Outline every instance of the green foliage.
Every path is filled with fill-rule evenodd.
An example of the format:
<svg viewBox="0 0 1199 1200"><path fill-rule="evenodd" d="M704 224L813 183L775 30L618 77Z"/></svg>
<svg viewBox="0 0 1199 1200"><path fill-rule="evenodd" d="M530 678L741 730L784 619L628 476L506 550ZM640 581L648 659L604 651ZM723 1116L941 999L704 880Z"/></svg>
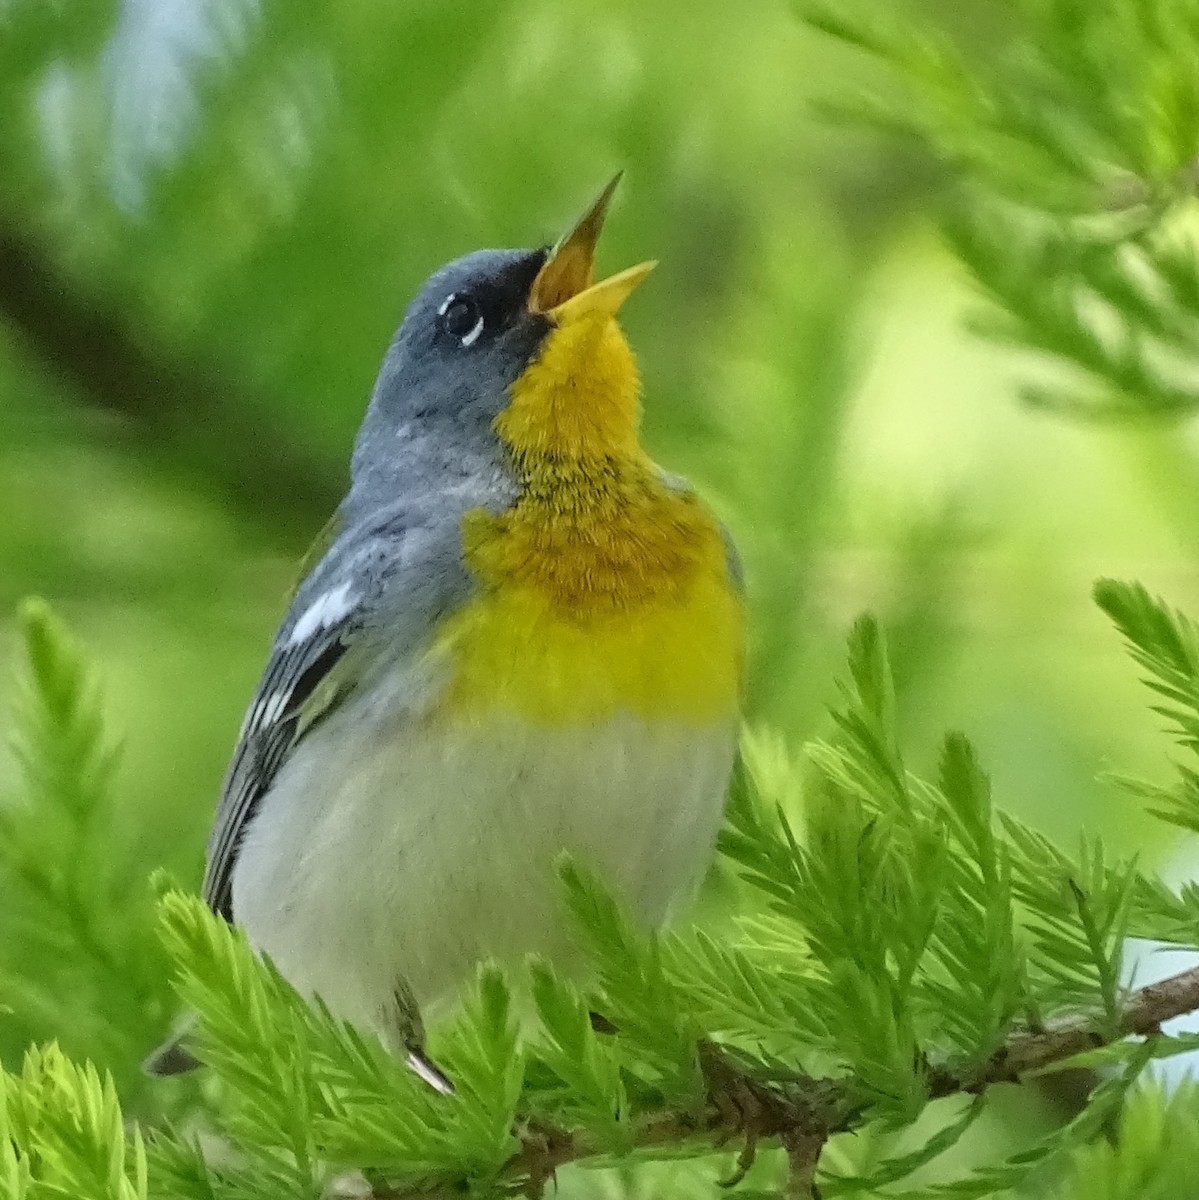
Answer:
<svg viewBox="0 0 1199 1200"><path fill-rule="evenodd" d="M936 1042L966 1065L983 1062L1003 1039L1026 1000L1022 951L1016 947L1007 847L999 849L992 825L989 789L967 741L958 734L947 739L942 769L944 792L908 774L898 748L889 672L879 629L872 621L861 621L850 638L851 683L835 716L839 739L809 748L820 777L808 829L808 845L799 845L781 812L776 823L764 819L744 788L736 792L722 849L742 865L749 881L768 895L777 914L794 922L812 958L805 999L827 1041L826 1052L849 1055L853 1075L894 1118L911 1120L927 1097L920 1048Z"/></svg>
<svg viewBox="0 0 1199 1200"><path fill-rule="evenodd" d="M0 1194L7 1200L57 1196L104 1200L147 1200L147 1164L142 1139L136 1128L127 1134L112 1077L100 1075L94 1067L73 1065L54 1045L28 1051L20 1075L0 1074Z"/></svg>
<svg viewBox="0 0 1199 1200"><path fill-rule="evenodd" d="M670 1099L695 1094L698 1086L696 1044L700 1030L671 987L664 970L656 936L637 930L599 881L575 863L567 861L561 871L572 916L584 936L604 1003L600 1011L616 1028L620 1044L629 1046L652 1070L654 1080Z"/></svg>
<svg viewBox="0 0 1199 1200"><path fill-rule="evenodd" d="M1122 775L1112 776L1126 791L1145 802L1152 815L1187 830L1199 830L1199 772L1195 757L1199 750L1199 642L1191 619L1150 594L1140 584L1103 580L1094 587L1096 600L1125 638L1134 661L1145 672L1144 681L1157 700L1153 706L1185 754L1175 765L1176 781L1168 786ZM1152 879L1135 880L1134 930L1144 936L1186 945L1193 943L1199 922L1199 888L1188 882L1175 892Z"/></svg>
<svg viewBox="0 0 1199 1200"><path fill-rule="evenodd" d="M1151 1056L1149 1043L1136 1048L1120 1074L1104 1080L1092 1092L1085 1107L1072 1120L1044 1137L1031 1147L1011 1156L1003 1163L982 1168L959 1180L939 1186L931 1194L938 1196L969 1200L1017 1190L1035 1194L1056 1173L1060 1172L1063 1162L1072 1151L1101 1137L1106 1125L1111 1122Z"/></svg>
<svg viewBox="0 0 1199 1200"><path fill-rule="evenodd" d="M1196 187L1194 120L1199 88L1193 65L1199 46L1199 7L1190 0L1105 0L1087 5L1070 0L1029 0L1010 7L987 44L972 51L930 22L913 21L876 4L799 0L798 8L810 24L868 55L886 69L886 82L830 104L832 112L914 138L948 167L957 185L945 227L951 246L994 304L981 326L990 334L1051 356L1065 369L1056 377L1025 385L1024 395L1034 403L1070 411L1180 415L1199 406L1191 365L1199 348L1199 271L1190 224Z"/></svg>
<svg viewBox="0 0 1199 1200"><path fill-rule="evenodd" d="M936 932L935 951L945 978L928 978L927 985L947 1020L947 1028L969 1062L983 1062L997 1050L1026 996L1026 947L1017 937L1011 869L1011 854L994 829L990 784L966 738L953 733L946 738L939 771L939 787L947 825L963 853L948 855L948 866L963 902L944 917Z"/></svg>
<svg viewBox="0 0 1199 1200"><path fill-rule="evenodd" d="M1153 599L1141 585L1104 580L1096 584L1095 599L1122 633L1137 664L1147 673L1144 683L1161 698L1153 710L1166 719L1168 728L1191 758L1199 749L1199 634L1186 616ZM1177 764L1178 782L1174 788L1163 788L1125 777L1120 782L1149 801L1155 816L1186 829L1199 832L1199 773L1188 761Z"/></svg>
<svg viewBox="0 0 1199 1200"><path fill-rule="evenodd" d="M542 1103L556 1118L587 1126L596 1133L598 1144L614 1151L630 1150L629 1101L614 1041L596 1032L591 1017L591 1009L584 996L568 981L559 977L548 963L537 960L530 962L531 987L539 1019L546 1035L536 1054L541 1066L557 1084L543 1083Z"/></svg>
<svg viewBox="0 0 1199 1200"><path fill-rule="evenodd" d="M1101 1140L1078 1150L1068 1177L1051 1193L1056 1200L1189 1200L1197 1194L1194 1167L1199 1150L1199 1090L1193 1080L1187 1080L1171 1091L1159 1084L1150 1083L1133 1091L1121 1113L1115 1137L1109 1141Z"/></svg>
<svg viewBox="0 0 1199 1200"><path fill-rule="evenodd" d="M197 1050L223 1085L227 1101L218 1112L221 1128L234 1143L254 1153L266 1195L273 1186L286 1195L318 1195L337 1168L362 1168L383 1174L397 1173L412 1181L447 1173L483 1182L499 1169L514 1149L512 1125L523 1074L507 987L495 971L484 968L459 1020L437 1039L437 1057L453 1075L458 1089L452 1103L445 1103L378 1043L330 1016L322 1007L310 1008L269 964L258 963L240 934L213 917L199 900L172 893L160 905L163 940L176 966L179 995L202 1015L196 1037Z"/></svg>
<svg viewBox="0 0 1199 1200"><path fill-rule="evenodd" d="M113 818L116 751L104 727L99 689L73 640L41 602L29 601L20 612L26 660L18 703L14 747L21 770L17 792L0 805L0 883L9 935L0 941L0 995L18 1012L26 1041L59 1038L64 1046L92 1052L110 1067L129 1101L142 1089L138 1066L154 1029L164 1022L171 1006L163 975L164 962L152 931L152 901L145 877L129 867L129 851Z"/></svg>
<svg viewBox="0 0 1199 1200"><path fill-rule="evenodd" d="M829 1165L818 1174L824 1195L858 1194L917 1180L914 1196L980 1197L1060 1179L1064 1163L1114 1119L1149 1060L1194 1049L1194 1036L1126 1038L1129 1001L1121 951L1131 920L1151 921L1155 897L1174 920L1199 928L1192 892L1173 892L1088 839L1074 859L1009 817L996 820L988 780L969 742L958 733L946 738L935 783L905 769L886 648L877 624L864 618L850 634L848 679L834 714L834 737L809 747L809 818L801 836L777 802L795 783L786 757L750 740L721 844L745 881L735 931L643 932L599 882L571 860L560 865L566 899L592 970L584 987L534 960L527 981L537 1019L522 1035L510 980L486 965L453 1019L434 1031L430 1051L456 1084L453 1097L433 1092L380 1044L303 998L200 900L171 891L158 902L158 930L181 1001L198 1015L187 1037L212 1078L204 1144L191 1132L126 1128L113 1079L50 1048L29 1051L21 1074L3 1076L0 1175L6 1196L237 1198L321 1197L345 1171L363 1171L382 1197L459 1189L500 1195L532 1189L562 1161L704 1157L738 1088L763 1088L835 1139L845 1130L908 1134L934 1098L964 1089L981 1093L918 1139L855 1171ZM922 1183L986 1111L985 1083L1001 1077L1006 1045L1072 1021L1102 1048L1078 1061L1117 1066L1074 1119L998 1164L979 1163L936 1185ZM112 778L94 700L78 653L43 607L26 613L32 669L24 713L26 776L39 804L71 816L94 814ZM1169 702L1166 715L1185 735L1199 705L1186 686L1190 623L1135 586L1102 583L1097 595ZM1176 1105L1146 1089L1125 1119L1129 1161L1144 1171L1146 1138L1190 1137ZM233 1154L205 1149L215 1137Z"/></svg>

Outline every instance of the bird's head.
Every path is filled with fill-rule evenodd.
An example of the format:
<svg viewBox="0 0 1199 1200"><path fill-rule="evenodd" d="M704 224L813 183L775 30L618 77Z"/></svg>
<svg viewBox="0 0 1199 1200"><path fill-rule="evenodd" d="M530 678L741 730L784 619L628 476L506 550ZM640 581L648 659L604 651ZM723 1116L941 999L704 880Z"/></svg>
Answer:
<svg viewBox="0 0 1199 1200"><path fill-rule="evenodd" d="M433 446L473 462L483 452L503 447L518 465L542 457L567 461L636 452L637 376L632 353L615 320L618 309L655 264L646 262L593 283L595 247L619 176L610 183L577 224L554 247L525 250L482 250L455 260L431 275L410 305L385 358L355 450L354 478L391 476L407 445L419 453Z"/></svg>

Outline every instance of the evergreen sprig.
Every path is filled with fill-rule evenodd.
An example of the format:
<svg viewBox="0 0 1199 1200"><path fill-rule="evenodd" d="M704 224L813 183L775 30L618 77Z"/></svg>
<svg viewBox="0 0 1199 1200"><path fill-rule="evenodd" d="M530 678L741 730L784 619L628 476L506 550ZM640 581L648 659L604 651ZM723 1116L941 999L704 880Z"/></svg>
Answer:
<svg viewBox="0 0 1199 1200"><path fill-rule="evenodd" d="M978 326L986 333L1047 355L1064 369L1056 377L1026 384L1023 394L1034 404L1083 413L1178 415L1195 411L1199 396L1192 366L1199 348L1199 260L1189 224L1199 177L1194 117L1199 101L1199 79L1192 68L1199 48L1199 8L1193 0L1098 1L1026 0L1007 8L995 36L973 52L941 30L867 1L799 0L798 10L809 24L863 53L881 68L875 83L825 103L831 115L888 129L916 142L945 164L952 181L944 226L948 242L993 304Z"/></svg>
<svg viewBox="0 0 1199 1200"><path fill-rule="evenodd" d="M436 1095L376 1041L333 1017L322 1005L309 1006L272 967L253 956L242 935L214 917L198 899L171 892L161 903L162 938L175 965L180 996L200 1013L195 1048L222 1083L228 1100L220 1109L222 1129L235 1144L253 1149L258 1160L274 1165L275 1185L286 1185L288 1195L318 1195L338 1169L369 1169L383 1177L399 1176L411 1183L446 1174L480 1183L492 1177L517 1150L513 1127L523 1068L506 983L494 969L483 969L459 1019L437 1039L437 1056L453 1074L458 1092L451 1103L439 1103Z"/></svg>
<svg viewBox="0 0 1199 1200"><path fill-rule="evenodd" d="M21 1073L14 1076L0 1071L0 1195L6 1200L36 1200L41 1196L84 1197L88 1200L148 1200L147 1163L141 1135L136 1129L126 1134L120 1105L112 1079L101 1075L93 1066L72 1064L54 1045L28 1051Z"/></svg>
<svg viewBox="0 0 1199 1200"><path fill-rule="evenodd" d="M128 868L129 853L119 818L113 778L118 759L117 744L106 729L101 694L95 675L72 637L43 602L30 599L18 613L26 660L18 681L18 697L12 742L18 764L17 791L0 802L0 931L0 993L14 1003L34 1039L56 1034L68 1045L101 1046L129 1099L142 1087L138 1066L146 1050L146 1031L163 1022L170 1007L164 960L153 932L152 895L144 879Z"/></svg>
<svg viewBox="0 0 1199 1200"><path fill-rule="evenodd" d="M1194 1117L1199 1110L1199 1084L1186 1079L1171 1091L1160 1083L1148 1082L1130 1093L1118 1119L1116 1135L1111 1139L1099 1139L1075 1152L1070 1171L1052 1193L1056 1200L1088 1200L1097 1195L1097 1184L1105 1200L1173 1200L1195 1194L1194 1164L1199 1160L1199 1124Z"/></svg>

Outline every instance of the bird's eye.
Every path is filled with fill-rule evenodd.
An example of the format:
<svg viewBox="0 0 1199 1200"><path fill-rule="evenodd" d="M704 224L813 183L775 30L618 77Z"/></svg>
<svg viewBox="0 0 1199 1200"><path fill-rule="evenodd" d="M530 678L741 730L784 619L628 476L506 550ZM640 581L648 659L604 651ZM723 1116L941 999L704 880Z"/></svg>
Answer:
<svg viewBox="0 0 1199 1200"><path fill-rule="evenodd" d="M442 305L439 311L442 326L446 333L458 340L462 346L469 347L478 339L484 329L484 319L475 301L467 295L451 294Z"/></svg>

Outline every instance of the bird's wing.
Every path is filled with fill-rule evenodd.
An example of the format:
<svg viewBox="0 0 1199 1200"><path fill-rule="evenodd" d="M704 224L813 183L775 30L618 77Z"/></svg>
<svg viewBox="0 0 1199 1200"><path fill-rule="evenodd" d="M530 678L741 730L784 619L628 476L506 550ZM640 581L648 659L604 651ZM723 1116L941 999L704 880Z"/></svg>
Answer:
<svg viewBox="0 0 1199 1200"><path fill-rule="evenodd" d="M250 707L226 778L209 842L202 896L214 910L231 920L231 877L240 843L262 796L267 792L284 761L302 738L343 700L353 686L352 674L344 668L345 659L361 627L360 609L327 608L327 612L340 614L324 623L314 618L306 628L303 614L288 637L279 639Z"/></svg>
<svg viewBox="0 0 1199 1200"><path fill-rule="evenodd" d="M433 498L397 502L344 530L330 526L331 541L300 585L274 643L271 658L253 698L226 778L209 842L203 896L215 911L231 919L231 879L240 844L259 804L295 747L345 700L363 675L381 654L398 663L423 654L439 618L471 595L474 585L462 561L458 513Z"/></svg>

